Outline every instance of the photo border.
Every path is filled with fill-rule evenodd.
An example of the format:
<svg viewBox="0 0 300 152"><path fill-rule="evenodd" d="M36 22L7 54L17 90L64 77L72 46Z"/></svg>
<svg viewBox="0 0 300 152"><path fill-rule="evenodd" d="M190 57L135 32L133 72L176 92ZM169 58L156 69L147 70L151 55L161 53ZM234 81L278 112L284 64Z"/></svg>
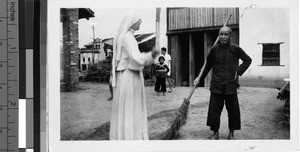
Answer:
<svg viewBox="0 0 300 152"><path fill-rule="evenodd" d="M48 6L47 23L47 95L48 131L48 137L49 151L54 152L64 152L68 151L77 152L81 151L85 152L104 151L165 151L249 151L290 151L299 150L299 61L299 48L298 44L299 40L298 35L299 31L298 26L299 25L298 4L298 0L272 0L258 0L254 1L244 0L232 0L228 1L216 0L207 1L203 0L190 0L186 1L178 0L151 1L141 0L128 0L124 1L112 0L49 0L47 6ZM60 32L60 8L89 8L97 6L97 8L128 8L163 7L247 7L253 5L254 3L256 7L285 8L289 8L290 12L290 65L291 99L291 107L290 140L236 140L232 141L222 140L217 141L201 140L182 140L166 141L160 140L138 141L61 141L60 138L60 66Z"/></svg>

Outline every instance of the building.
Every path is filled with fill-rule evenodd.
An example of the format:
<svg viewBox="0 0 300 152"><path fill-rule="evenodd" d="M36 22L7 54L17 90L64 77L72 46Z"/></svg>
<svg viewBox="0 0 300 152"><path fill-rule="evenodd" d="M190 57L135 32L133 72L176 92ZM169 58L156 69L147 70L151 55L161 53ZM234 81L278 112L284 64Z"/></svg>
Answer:
<svg viewBox="0 0 300 152"><path fill-rule="evenodd" d="M290 40L289 9L285 8L249 8L245 9L240 9L240 46L243 47L252 58L253 59L252 64L246 72L241 78L242 78L241 84L249 86L257 86L264 85L272 87L283 86L284 83L283 80L290 77L289 73L290 67Z"/></svg>
<svg viewBox="0 0 300 152"><path fill-rule="evenodd" d="M159 27L161 32L166 31L160 34L159 46L167 45L168 51L172 58L172 64L171 75L177 85L182 86L192 86L195 78L199 73L204 63L210 49L218 36L218 32L230 14L232 15L227 25L233 29L233 35L232 42L241 46L245 51L253 60L252 64L240 79L240 84L248 86L264 86L273 87L284 83L283 80L289 77L289 18L288 9L272 8L254 8L251 7L247 8L163 8L159 16L160 20ZM207 87L211 78L211 72L201 85Z"/></svg>
<svg viewBox="0 0 300 152"><path fill-rule="evenodd" d="M71 91L78 88L79 80L79 68L80 70L79 58L80 50L78 44L78 20L83 18L88 19L92 17L94 17L94 13L91 9L87 8L65 8L61 9L61 16L60 20L61 26L61 51L60 49L61 55L61 64L60 68L61 74L60 78L61 82L61 91Z"/></svg>
<svg viewBox="0 0 300 152"><path fill-rule="evenodd" d="M104 50L104 48L105 44L100 40L102 39L97 38L92 42L89 43L85 45L84 44L85 48L82 48L80 52L80 71L84 71L88 69L89 65L93 65L100 61L101 61L105 60L107 55Z"/></svg>
<svg viewBox="0 0 300 152"><path fill-rule="evenodd" d="M107 38L102 40L96 37L95 41L89 43L85 45L84 44L85 48L82 48L80 54L80 71L84 71L88 69L89 65L92 65L97 63L97 62L105 60L108 53L113 51L113 38ZM145 34L139 34L135 35L135 37L138 43L139 47L142 52L146 52L151 51L155 44L155 33L147 33Z"/></svg>

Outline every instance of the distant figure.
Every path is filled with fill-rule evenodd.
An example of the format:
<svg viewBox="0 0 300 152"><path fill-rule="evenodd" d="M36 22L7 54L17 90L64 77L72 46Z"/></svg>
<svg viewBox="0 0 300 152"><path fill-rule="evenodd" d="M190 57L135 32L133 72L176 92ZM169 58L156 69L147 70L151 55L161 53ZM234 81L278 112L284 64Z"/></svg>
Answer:
<svg viewBox="0 0 300 152"><path fill-rule="evenodd" d="M251 65L252 59L237 45L230 43L230 39L232 35L232 31L229 27L225 26L219 30L219 42L212 47L207 57L206 65L202 74L201 78L197 77L194 82L194 85L197 85L199 81L203 81L206 76L212 67L212 78L210 86L210 90L211 92L209 105L207 122L207 126L210 126L210 130L214 131L213 135L208 138L214 140L220 139L219 138L220 116L225 102L226 107L228 114L229 128L229 132L228 139L234 139L234 130L241 130L241 122L239 104L237 94L236 74L241 76L247 69ZM239 65L239 58L243 61L241 65Z"/></svg>
<svg viewBox="0 0 300 152"><path fill-rule="evenodd" d="M164 47L162 47L161 50L162 55L165 59L165 63L169 68L169 72L167 74L166 80L168 81L169 87L169 92L172 92L171 81L170 82L171 68L171 56L167 53L167 49Z"/></svg>
<svg viewBox="0 0 300 152"><path fill-rule="evenodd" d="M147 106L145 94L144 81L142 70L145 65L151 65L156 57L159 53L159 51L154 49L150 52L145 53L141 53L138 47L138 44L134 36L134 32L139 29L141 22L142 22L139 16L136 14L130 13L132 14L126 14L120 26L117 34L114 39L113 49L112 72L112 85L114 88L114 95L113 99L111 116L110 129L110 140L149 140L148 132L147 111Z"/></svg>
<svg viewBox="0 0 300 152"><path fill-rule="evenodd" d="M103 49L105 53L105 56L106 58L110 56L109 51L109 49L112 50L112 46L105 43L104 44Z"/></svg>
<svg viewBox="0 0 300 152"><path fill-rule="evenodd" d="M112 100L113 98L113 93L112 80L112 74L110 74L109 84L109 88L110 94L111 95L108 99L108 100Z"/></svg>
<svg viewBox="0 0 300 152"><path fill-rule="evenodd" d="M166 89L166 80L167 74L169 71L169 70L168 66L164 63L165 59L163 56L160 56L158 60L159 60L159 62L156 66L154 70L154 71L156 78L155 89L154 89L157 93L159 96L160 92L162 92L164 96L165 95Z"/></svg>
<svg viewBox="0 0 300 152"><path fill-rule="evenodd" d="M108 49L107 51L108 45L104 43L104 45L103 49L105 53L105 57L108 58L109 56Z"/></svg>
<svg viewBox="0 0 300 152"><path fill-rule="evenodd" d="M112 100L113 98L113 94L112 79L112 69L110 72L109 85L108 83L109 87L110 95L111 95L108 99L108 100ZM113 52L109 52L107 58L107 59L112 60L113 54Z"/></svg>

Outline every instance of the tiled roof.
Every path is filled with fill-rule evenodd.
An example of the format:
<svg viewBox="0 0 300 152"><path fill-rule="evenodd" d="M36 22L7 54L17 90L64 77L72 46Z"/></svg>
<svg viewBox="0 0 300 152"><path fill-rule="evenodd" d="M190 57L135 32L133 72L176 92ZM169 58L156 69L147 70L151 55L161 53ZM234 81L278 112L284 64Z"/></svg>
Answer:
<svg viewBox="0 0 300 152"><path fill-rule="evenodd" d="M88 20L90 19L88 18L95 17L94 15L95 13L89 8L79 8L79 14L78 19L85 18Z"/></svg>

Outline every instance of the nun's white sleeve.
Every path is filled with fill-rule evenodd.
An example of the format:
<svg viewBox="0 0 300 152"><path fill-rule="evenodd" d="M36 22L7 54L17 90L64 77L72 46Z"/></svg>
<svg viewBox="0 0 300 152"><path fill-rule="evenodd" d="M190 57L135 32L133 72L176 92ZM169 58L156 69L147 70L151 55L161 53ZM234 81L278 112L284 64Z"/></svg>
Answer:
<svg viewBox="0 0 300 152"><path fill-rule="evenodd" d="M126 39L123 39L125 49L128 51L130 58L131 56L132 61L130 66L136 67L138 70L140 66L143 66L148 65L153 63L152 53L150 52L140 52L139 47L138 49L138 44L134 37L130 35L126 35L125 38Z"/></svg>

